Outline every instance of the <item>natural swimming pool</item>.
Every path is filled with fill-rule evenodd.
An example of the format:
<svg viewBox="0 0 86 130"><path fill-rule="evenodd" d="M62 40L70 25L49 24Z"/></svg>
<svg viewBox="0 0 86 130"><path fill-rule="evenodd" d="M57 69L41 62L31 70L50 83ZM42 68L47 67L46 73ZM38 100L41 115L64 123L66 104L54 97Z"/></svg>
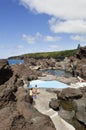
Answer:
<svg viewBox="0 0 86 130"><path fill-rule="evenodd" d="M19 64L23 64L24 62L24 60L11 59L8 59L9 66L10 65Z"/></svg>
<svg viewBox="0 0 86 130"><path fill-rule="evenodd" d="M31 88L35 86L36 84L38 87L39 88L65 88L70 87L68 85L58 81L54 80L46 80L48 81L42 80L34 80L30 82L29 87Z"/></svg>
<svg viewBox="0 0 86 130"><path fill-rule="evenodd" d="M66 77L71 77L72 76L71 73L68 72L63 70L53 69L45 69L41 71L44 72L44 73L53 75L60 76L64 75Z"/></svg>

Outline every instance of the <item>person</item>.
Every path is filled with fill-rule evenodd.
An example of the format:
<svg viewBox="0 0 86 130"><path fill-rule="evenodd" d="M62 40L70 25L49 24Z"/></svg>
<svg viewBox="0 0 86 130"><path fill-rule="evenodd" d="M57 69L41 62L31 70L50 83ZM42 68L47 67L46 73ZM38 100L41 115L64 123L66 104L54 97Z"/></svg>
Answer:
<svg viewBox="0 0 86 130"><path fill-rule="evenodd" d="M30 97L37 99L37 95L36 90L35 88L30 88L29 93Z"/></svg>
<svg viewBox="0 0 86 130"><path fill-rule="evenodd" d="M36 100L37 96L37 86L36 84L34 88L32 88L32 94L33 98L35 98Z"/></svg>
<svg viewBox="0 0 86 130"><path fill-rule="evenodd" d="M32 88L30 88L29 93L29 101L32 105L33 102L33 99Z"/></svg>
<svg viewBox="0 0 86 130"><path fill-rule="evenodd" d="M37 86L36 84L32 91L33 96L36 100L37 98L37 94L41 93L39 92Z"/></svg>
<svg viewBox="0 0 86 130"><path fill-rule="evenodd" d="M32 95L33 97L32 87L29 92L31 97Z"/></svg>
<svg viewBox="0 0 86 130"><path fill-rule="evenodd" d="M84 82L85 80L78 76L79 77L77 77L80 82Z"/></svg>
<svg viewBox="0 0 86 130"><path fill-rule="evenodd" d="M64 74L62 74L62 79L64 79Z"/></svg>

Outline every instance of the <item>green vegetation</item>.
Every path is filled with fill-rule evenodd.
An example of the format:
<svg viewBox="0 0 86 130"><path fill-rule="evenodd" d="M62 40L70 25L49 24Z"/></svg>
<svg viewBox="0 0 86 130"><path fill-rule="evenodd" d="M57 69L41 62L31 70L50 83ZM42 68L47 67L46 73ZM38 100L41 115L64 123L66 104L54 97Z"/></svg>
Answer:
<svg viewBox="0 0 86 130"><path fill-rule="evenodd" d="M38 59L41 58L48 58L52 57L53 58L64 57L68 56L66 57L74 56L76 53L76 49L74 50L68 50L55 52L48 52L36 53L32 53L21 55L20 57L34 58Z"/></svg>
<svg viewBox="0 0 86 130"><path fill-rule="evenodd" d="M22 59L26 57L27 58L34 58L39 59L48 58L52 58L50 57L55 58L60 58L60 59L64 57L68 57L73 56L76 54L77 50L78 49L73 49L75 50L68 50L53 52L47 52L35 53L31 53L25 54L18 56L9 57L8 59Z"/></svg>

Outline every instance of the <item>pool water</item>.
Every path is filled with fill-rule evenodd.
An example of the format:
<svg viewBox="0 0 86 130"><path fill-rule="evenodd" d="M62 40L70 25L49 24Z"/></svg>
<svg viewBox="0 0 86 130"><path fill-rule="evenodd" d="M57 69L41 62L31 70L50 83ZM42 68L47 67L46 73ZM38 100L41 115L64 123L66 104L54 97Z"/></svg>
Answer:
<svg viewBox="0 0 86 130"><path fill-rule="evenodd" d="M8 61L9 65L19 64L23 64L24 62L24 60L19 60L13 59L9 59Z"/></svg>
<svg viewBox="0 0 86 130"><path fill-rule="evenodd" d="M31 81L28 87L32 88L35 87L36 84L38 88L65 88L69 87L69 86L61 82L54 80L45 81L43 80L35 80Z"/></svg>
<svg viewBox="0 0 86 130"><path fill-rule="evenodd" d="M71 77L72 76L71 73L67 72L63 70L58 70L50 69L46 69L41 71L44 72L44 73L53 75L60 76L64 75L66 77Z"/></svg>

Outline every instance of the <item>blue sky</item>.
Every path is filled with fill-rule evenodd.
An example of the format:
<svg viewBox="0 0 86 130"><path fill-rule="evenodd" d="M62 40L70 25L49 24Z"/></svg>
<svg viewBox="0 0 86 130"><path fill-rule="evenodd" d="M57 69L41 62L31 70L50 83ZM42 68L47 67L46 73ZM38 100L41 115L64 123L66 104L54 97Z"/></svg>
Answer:
<svg viewBox="0 0 86 130"><path fill-rule="evenodd" d="M41 52L56 51L72 49L77 48L77 45L80 44L84 47L86 45L85 40L86 42L86 0L58 0L0 0L0 58L6 58L11 56L15 56L27 53Z"/></svg>

